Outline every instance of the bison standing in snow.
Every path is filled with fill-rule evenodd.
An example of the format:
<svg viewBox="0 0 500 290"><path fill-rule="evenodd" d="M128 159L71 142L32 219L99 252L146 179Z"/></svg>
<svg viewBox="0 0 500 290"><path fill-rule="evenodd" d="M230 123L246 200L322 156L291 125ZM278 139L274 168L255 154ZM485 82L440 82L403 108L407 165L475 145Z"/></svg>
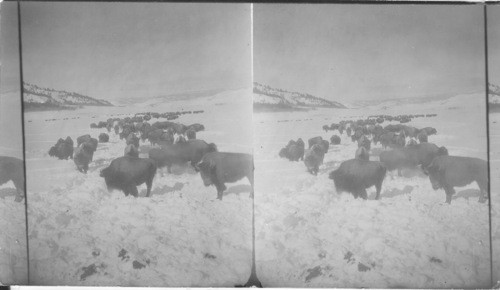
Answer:
<svg viewBox="0 0 500 290"><path fill-rule="evenodd" d="M212 143L209 144L202 140L195 139L193 140L189 140L183 143L179 143L166 146L160 149L154 148L149 151L149 158L155 160L157 163L158 168L167 167L169 173L171 173L171 165L176 164L180 165L190 161L192 166L196 169L196 165L202 158L206 153L217 151L216 145Z"/></svg>
<svg viewBox="0 0 500 290"><path fill-rule="evenodd" d="M310 149L305 150L304 159L304 164L305 164L308 171L309 172L314 175L318 175L317 174L319 170L319 166L323 163L325 152L322 146L318 144L314 144Z"/></svg>
<svg viewBox="0 0 500 290"><path fill-rule="evenodd" d="M352 193L355 198L360 197L367 200L367 194L366 189L372 186L376 186L376 195L375 199L379 199L382 184L386 174L386 169L381 162L356 159L351 159L341 163L340 167L330 173L329 178L333 180L337 191L338 192L346 191Z"/></svg>
<svg viewBox="0 0 500 290"><path fill-rule="evenodd" d="M147 189L146 197L149 197L151 193L152 184L157 168L154 160L128 156L123 156L113 160L109 166L100 171L100 176L104 178L108 190L117 189L122 190L127 197L131 193L134 197L138 197L138 193L137 186L146 183Z"/></svg>
<svg viewBox="0 0 500 290"><path fill-rule="evenodd" d="M48 153L51 157L56 157L59 159L64 159L73 158L73 150L74 150L73 146L74 144L72 139L68 136L64 141L61 137L58 141L53 147L51 147Z"/></svg>
<svg viewBox="0 0 500 290"><path fill-rule="evenodd" d="M336 145L340 144L341 142L341 138L337 135L333 135L330 139L331 144Z"/></svg>
<svg viewBox="0 0 500 290"><path fill-rule="evenodd" d="M455 156L437 156L426 169L425 172L429 177L431 183L434 190L442 188L446 194L446 202L451 204L452 195L455 194L454 187L463 187L475 181L478 185L480 190L480 195L479 202L484 202L487 195L488 185L488 175L487 162L478 158Z"/></svg>
<svg viewBox="0 0 500 290"><path fill-rule="evenodd" d="M16 196L15 201L21 202L25 195L24 180L24 169L23 165L24 165L22 160L17 158L6 156L0 156L0 186L9 181L12 181L16 189Z"/></svg>
<svg viewBox="0 0 500 290"><path fill-rule="evenodd" d="M100 133L102 134L99 134L98 138L100 143L104 143L109 141L109 135L105 133Z"/></svg>
<svg viewBox="0 0 500 290"><path fill-rule="evenodd" d="M74 156L73 160L78 170L79 171L86 174L89 168L89 163L92 161L94 152L92 144L89 142L85 142L75 149Z"/></svg>
<svg viewBox="0 0 500 290"><path fill-rule="evenodd" d="M249 154L239 153L217 152L211 152L206 154L205 154L197 166L205 186L215 185L217 192L217 198L222 201L223 193L226 189L225 183L233 183L246 177L249 181L252 187L250 197L253 197L254 179L254 173L253 156Z"/></svg>

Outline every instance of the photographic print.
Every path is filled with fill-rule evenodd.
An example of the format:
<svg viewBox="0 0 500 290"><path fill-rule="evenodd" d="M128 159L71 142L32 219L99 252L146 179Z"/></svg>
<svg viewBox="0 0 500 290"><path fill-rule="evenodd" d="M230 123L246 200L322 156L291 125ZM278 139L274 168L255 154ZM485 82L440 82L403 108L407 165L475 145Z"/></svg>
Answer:
<svg viewBox="0 0 500 290"><path fill-rule="evenodd" d="M498 258L500 251L500 151L499 147L500 143L500 51L500 22L498 18L500 15L500 6L496 5L489 5L487 8L487 26L488 36L487 40L488 46L488 78L489 86L488 90L489 124L490 174L491 184L490 182L491 202L491 230L493 266L492 273L492 279L494 284L500 282L500 258Z"/></svg>
<svg viewBox="0 0 500 290"><path fill-rule="evenodd" d="M25 189L22 135L22 115L21 106L19 48L17 3L2 3L0 9L0 148L0 227L3 231L0 235L0 285L27 284L28 276L26 237L26 224Z"/></svg>
<svg viewBox="0 0 500 290"><path fill-rule="evenodd" d="M253 144L251 82L251 29L250 4L124 3L104 3L22 2L21 7L21 28L23 45L24 93L30 269L30 283L35 285L156 286L208 287L213 286L233 287L247 282L252 267Z"/></svg>
<svg viewBox="0 0 500 290"><path fill-rule="evenodd" d="M256 182L255 211L257 274L264 287L464 288L489 287L491 282L489 231L484 26L483 5L301 5L255 4L253 8L254 50L254 82L255 178Z"/></svg>

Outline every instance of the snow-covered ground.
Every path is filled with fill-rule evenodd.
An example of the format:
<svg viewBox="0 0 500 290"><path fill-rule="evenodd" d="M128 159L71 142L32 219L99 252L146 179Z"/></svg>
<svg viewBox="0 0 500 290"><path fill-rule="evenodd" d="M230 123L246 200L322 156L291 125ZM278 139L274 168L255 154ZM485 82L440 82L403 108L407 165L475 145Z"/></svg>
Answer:
<svg viewBox="0 0 500 290"><path fill-rule="evenodd" d="M128 107L94 107L75 111L35 112L25 114L26 126L29 243L30 249L30 283L41 285L191 286L232 286L245 283L250 275L252 246L252 201L249 197L250 187L246 180L230 184L222 202L216 199L216 188L204 186L199 175L189 166L173 167L173 174L157 174L154 180L151 198L125 197L121 191L108 192L98 172L123 153L125 142L111 132L109 143L99 144L87 175L77 172L73 160L63 161L49 158L47 151L61 137L71 136L76 143L76 137L89 133L95 138L106 129L90 129L89 124L121 114L130 114L149 111L162 112L182 110L205 110L202 114L184 114L177 121L185 124L202 123L207 130L198 133L196 138L216 143L220 151L252 153L252 114L250 89L220 93L214 96L159 104L145 101ZM140 196L145 196L145 184L138 187ZM141 144L141 157L148 148L148 143Z"/></svg>
<svg viewBox="0 0 500 290"><path fill-rule="evenodd" d="M27 265L26 232L25 207L24 202L14 202L16 190L12 180L0 186L0 228L2 232L0 235L0 282L5 285L22 284L27 284ZM3 93L0 96L0 156L9 156L18 158L22 158L22 140L20 100L19 94L14 92Z"/></svg>
<svg viewBox="0 0 500 290"><path fill-rule="evenodd" d="M490 182L491 190L491 218L492 226L491 233L492 237L493 277L493 281L500 281L500 206L500 113L490 113L489 117L490 123L489 131L490 133L490 172L491 184Z"/></svg>
<svg viewBox="0 0 500 290"><path fill-rule="evenodd" d="M413 288L488 287L490 283L490 264L488 204L478 202L479 190L475 183L458 189L451 205L446 204L443 190L434 191L427 177L417 172L405 172L402 178L394 172L387 175L382 188L381 200L374 200L375 188L369 189L369 200L355 200L350 193L338 194L327 175L343 161L353 158L357 146L344 134L340 145L331 145L317 177L307 173L303 162L292 162L279 158L278 152L291 139L301 138L306 142L310 138L318 135L328 139L335 133L322 131L322 125L346 119L356 119L377 114L439 114L435 117L414 119L408 124L420 128L430 126L437 128L438 134L429 137L429 141L448 148L450 155L472 156L487 159L484 93L428 102L421 104L407 104L387 109L383 106L374 106L361 109L320 109L307 112L254 114L256 183L255 210L257 275L265 287L376 287ZM380 153L381 147L375 146L371 153Z"/></svg>

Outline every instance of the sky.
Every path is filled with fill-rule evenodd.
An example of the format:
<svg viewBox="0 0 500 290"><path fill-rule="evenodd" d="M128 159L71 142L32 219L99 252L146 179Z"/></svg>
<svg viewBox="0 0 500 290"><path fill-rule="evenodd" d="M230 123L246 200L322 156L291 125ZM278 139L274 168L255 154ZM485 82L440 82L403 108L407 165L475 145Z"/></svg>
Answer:
<svg viewBox="0 0 500 290"><path fill-rule="evenodd" d="M113 100L119 98L144 98L179 93L220 89L235 89L251 86L251 29L250 4L231 4L147 3L101 3L23 2L21 6L21 19L24 80L37 85L62 90L73 91L101 99Z"/></svg>
<svg viewBox="0 0 500 290"><path fill-rule="evenodd" d="M484 32L483 5L456 6L450 5L351 5L334 4L314 5L307 4L296 5L254 4L254 81L289 90L312 94L316 96L338 101L369 100L478 92L484 91L485 78L484 59Z"/></svg>
<svg viewBox="0 0 500 290"><path fill-rule="evenodd" d="M17 12L17 3L13 2L2 2L0 10L0 60L1 64L0 75L0 155L22 158L22 141L21 108L20 79L20 74L18 36L17 23L18 23Z"/></svg>
<svg viewBox="0 0 500 290"><path fill-rule="evenodd" d="M500 5L490 5L487 7L488 35L488 63L489 61L488 69L489 73L488 78L489 78L489 82L500 86Z"/></svg>

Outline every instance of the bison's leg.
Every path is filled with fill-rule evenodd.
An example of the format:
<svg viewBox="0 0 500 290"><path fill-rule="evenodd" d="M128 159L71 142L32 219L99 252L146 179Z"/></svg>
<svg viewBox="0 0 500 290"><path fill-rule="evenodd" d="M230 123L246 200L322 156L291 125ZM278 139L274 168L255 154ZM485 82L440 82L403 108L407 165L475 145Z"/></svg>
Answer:
<svg viewBox="0 0 500 290"><path fill-rule="evenodd" d="M152 184L154 176L154 175L146 181L147 188L147 192L146 197L150 197L151 193Z"/></svg>
<svg viewBox="0 0 500 290"><path fill-rule="evenodd" d="M378 184L374 185L376 186L376 195L375 199L378 200L380 197L380 195L382 183L383 179L382 181L376 183Z"/></svg>
<svg viewBox="0 0 500 290"><path fill-rule="evenodd" d="M486 200L485 196L487 195L487 191L484 185L478 181L477 180L478 187L479 185L480 193L479 202L482 203L484 203Z"/></svg>
<svg viewBox="0 0 500 290"><path fill-rule="evenodd" d="M138 193L137 186L133 184L132 184L129 186L129 190L130 192L134 197L138 197Z"/></svg>
<svg viewBox="0 0 500 290"><path fill-rule="evenodd" d="M455 191L452 186L450 186L446 185L445 187L444 185L444 189L446 194L446 203L451 204L451 200L454 193L455 195Z"/></svg>
<svg viewBox="0 0 500 290"><path fill-rule="evenodd" d="M367 193L365 188L360 188L359 191L359 196L362 198L366 200L367 198Z"/></svg>
<svg viewBox="0 0 500 290"><path fill-rule="evenodd" d="M215 186L217 190L217 199L222 200L223 194L223 192L226 188L224 184L222 183L216 183Z"/></svg>

